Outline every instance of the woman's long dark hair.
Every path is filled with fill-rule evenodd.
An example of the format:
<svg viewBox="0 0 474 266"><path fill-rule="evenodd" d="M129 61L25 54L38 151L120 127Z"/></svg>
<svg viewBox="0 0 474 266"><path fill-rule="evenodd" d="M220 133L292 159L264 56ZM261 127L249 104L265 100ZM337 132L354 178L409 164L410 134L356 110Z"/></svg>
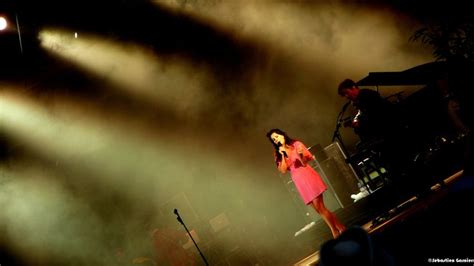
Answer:
<svg viewBox="0 0 474 266"><path fill-rule="evenodd" d="M271 135L274 133L276 133L283 136L287 145L292 145L295 140L291 138L283 131L279 129L275 128L268 131L268 133L266 135L268 139L269 139L275 150L276 161L277 165L282 159L282 155L279 152L279 145L273 142L272 138L271 140Z"/></svg>

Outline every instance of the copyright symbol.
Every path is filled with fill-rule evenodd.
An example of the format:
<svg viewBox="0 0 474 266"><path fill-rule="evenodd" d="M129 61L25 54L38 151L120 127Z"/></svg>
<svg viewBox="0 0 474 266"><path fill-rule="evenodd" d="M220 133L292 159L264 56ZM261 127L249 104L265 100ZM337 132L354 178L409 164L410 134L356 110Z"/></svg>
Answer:
<svg viewBox="0 0 474 266"><path fill-rule="evenodd" d="M431 257L430 259L429 257L428 262L431 263L432 261Z"/></svg>

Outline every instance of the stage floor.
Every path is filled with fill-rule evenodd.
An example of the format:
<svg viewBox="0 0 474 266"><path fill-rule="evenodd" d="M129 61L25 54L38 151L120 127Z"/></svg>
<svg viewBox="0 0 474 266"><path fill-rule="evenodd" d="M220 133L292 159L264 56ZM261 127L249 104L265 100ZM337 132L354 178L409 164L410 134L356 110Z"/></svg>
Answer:
<svg viewBox="0 0 474 266"><path fill-rule="evenodd" d="M464 178L461 170L430 187L430 191L422 196L413 196L377 215L367 223L361 225L370 235L376 241L387 247L390 254L391 252L400 264L408 259L400 255L404 252L401 247L403 241L398 237L407 236L406 241L423 244L427 248L424 241L429 239L419 239L425 237L442 235L442 239L437 239L439 246L447 245L452 249L457 248L449 253L457 252L460 256L469 254L463 254L463 250L449 243L439 243L440 240L448 238L444 233L439 233L448 230L455 222L451 219L463 219L462 225L467 221L465 215L450 218L448 213L442 213L445 207L452 210L455 214L467 206L461 204L470 196L474 197L473 193L467 193L460 198L453 199L452 194L456 194L463 185L454 186L460 179ZM319 259L319 250L297 262L293 265L318 265ZM426 252L420 251L420 262L426 261L430 258L443 255L441 254L426 254ZM455 206L442 206L443 203L456 204ZM412 250L405 253L409 254L415 251ZM369 201L372 194L366 197ZM423 225L423 221L426 221L426 226ZM433 232L424 232L431 229ZM471 229L468 234L472 235ZM407 244L407 249L411 246ZM433 220L433 217L439 217ZM469 192L473 192L472 188Z"/></svg>

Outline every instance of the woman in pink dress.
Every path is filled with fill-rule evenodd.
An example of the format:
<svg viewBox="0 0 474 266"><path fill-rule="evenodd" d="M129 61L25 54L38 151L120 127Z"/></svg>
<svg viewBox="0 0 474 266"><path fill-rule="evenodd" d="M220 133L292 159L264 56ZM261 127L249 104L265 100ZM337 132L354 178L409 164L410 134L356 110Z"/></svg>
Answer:
<svg viewBox="0 0 474 266"><path fill-rule="evenodd" d="M311 161L315 158L308 150L302 142L289 138L286 133L279 129L272 129L266 134L275 149L275 160L279 171L283 173L290 172L293 181L301 197L306 205L312 205L318 214L320 214L330 229L335 239L341 232L345 230L345 226L340 222L335 215L326 208L323 199L323 193L327 188L320 176L307 162Z"/></svg>

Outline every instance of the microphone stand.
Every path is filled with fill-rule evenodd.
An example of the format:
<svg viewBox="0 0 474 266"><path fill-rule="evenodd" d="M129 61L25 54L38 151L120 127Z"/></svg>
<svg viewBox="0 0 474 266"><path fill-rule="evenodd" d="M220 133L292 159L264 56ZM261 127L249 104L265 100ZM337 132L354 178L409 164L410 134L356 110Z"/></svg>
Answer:
<svg viewBox="0 0 474 266"><path fill-rule="evenodd" d="M350 157L346 147L342 139L341 135L339 131L340 128L343 123L344 119L342 119L343 116L346 109L351 102L352 101L348 101L343 107L338 116L335 130L333 134L332 141L330 142L334 142L337 139L343 154L346 162L351 169L355 175L355 176L359 178L359 171L354 170L356 169L360 169L356 166L354 166L354 162L352 158Z"/></svg>
<svg viewBox="0 0 474 266"><path fill-rule="evenodd" d="M331 142L333 142L337 139L341 146L342 151L343 151L345 156L347 157L348 155L348 153L345 145L340 134L339 130L341 126L343 121L342 116L343 116L346 109L350 103L350 101L344 105L342 109L339 113L337 118L336 127L334 131L333 136Z"/></svg>
<svg viewBox="0 0 474 266"><path fill-rule="evenodd" d="M192 241L196 247L200 255L205 263L205 265L209 265L205 257L199 248L185 224L179 214L177 209L174 209L174 214L177 215L177 220L182 224Z"/></svg>

